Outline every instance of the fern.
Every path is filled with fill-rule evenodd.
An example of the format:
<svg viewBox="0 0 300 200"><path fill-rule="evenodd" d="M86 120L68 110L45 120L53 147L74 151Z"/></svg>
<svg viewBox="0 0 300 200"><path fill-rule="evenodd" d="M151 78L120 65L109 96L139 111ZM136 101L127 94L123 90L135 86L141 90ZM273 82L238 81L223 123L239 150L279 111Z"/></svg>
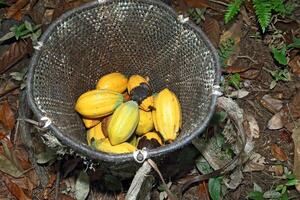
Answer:
<svg viewBox="0 0 300 200"><path fill-rule="evenodd" d="M220 44L219 48L219 52L218 52L220 59L221 65L224 67L226 67L225 62L230 56L233 53L235 45L235 41L231 38L228 39L224 42Z"/></svg>
<svg viewBox="0 0 300 200"><path fill-rule="evenodd" d="M227 23L233 19L233 17L234 17L239 13L241 4L242 4L244 0L234 0L234 2L230 3L227 8L226 12L224 16L224 20L226 24Z"/></svg>
<svg viewBox="0 0 300 200"><path fill-rule="evenodd" d="M284 4L284 1L282 0L274 0L270 1L272 2L272 9L276 12L283 16L290 15L294 9L294 4L290 3Z"/></svg>
<svg viewBox="0 0 300 200"><path fill-rule="evenodd" d="M267 0L253 0L253 7L254 5L256 15L258 19L258 21L261 27L263 32L265 32L266 28L267 28L271 21L271 17L272 13L271 14L272 8L272 2Z"/></svg>

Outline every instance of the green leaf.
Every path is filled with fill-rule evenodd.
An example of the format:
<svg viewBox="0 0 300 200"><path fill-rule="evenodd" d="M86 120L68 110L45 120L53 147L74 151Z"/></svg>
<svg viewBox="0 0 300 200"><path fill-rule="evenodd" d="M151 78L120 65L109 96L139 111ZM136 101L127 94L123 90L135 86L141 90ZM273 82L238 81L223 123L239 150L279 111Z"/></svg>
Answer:
<svg viewBox="0 0 300 200"><path fill-rule="evenodd" d="M294 174L290 171L291 172L289 172L286 174L285 175L287 179L295 179L296 178Z"/></svg>
<svg viewBox="0 0 300 200"><path fill-rule="evenodd" d="M234 39L230 38L228 38L228 39L220 44L218 53L220 58L220 62L223 67L227 66L225 65L225 61L229 58L234 51L235 47L235 43Z"/></svg>
<svg viewBox="0 0 300 200"><path fill-rule="evenodd" d="M240 74L236 73L231 75L230 74L228 82L229 84L230 85L236 88L237 89L241 88L240 87L241 77L240 79Z"/></svg>
<svg viewBox="0 0 300 200"><path fill-rule="evenodd" d="M7 40L12 38L15 37L15 33L13 32L9 32L7 33L3 36L0 38L0 43Z"/></svg>
<svg viewBox="0 0 300 200"><path fill-rule="evenodd" d="M283 189L284 185L282 184L281 184L277 186L275 190L277 191L281 191Z"/></svg>
<svg viewBox="0 0 300 200"><path fill-rule="evenodd" d="M288 182L284 185L289 186L294 186L298 184L298 180L296 179L292 179L288 180Z"/></svg>
<svg viewBox="0 0 300 200"><path fill-rule="evenodd" d="M263 191L261 187L257 184L254 182L254 186L253 190L258 192L262 192Z"/></svg>
<svg viewBox="0 0 300 200"><path fill-rule="evenodd" d="M273 190L268 190L270 191L266 191L263 195L264 198L271 199L276 199L280 198L281 195L282 194L277 191Z"/></svg>
<svg viewBox="0 0 300 200"><path fill-rule="evenodd" d="M208 184L210 196L211 196L212 200L220 200L221 194L221 179L219 178L210 178Z"/></svg>
<svg viewBox="0 0 300 200"><path fill-rule="evenodd" d="M234 0L234 2L230 3L228 6L225 14L224 17L225 24L232 20L239 12L240 11L240 7L243 2L243 0Z"/></svg>
<svg viewBox="0 0 300 200"><path fill-rule="evenodd" d="M210 122L212 125L217 125L223 122L224 122L227 117L227 113L223 111L219 111L221 112L215 112Z"/></svg>
<svg viewBox="0 0 300 200"><path fill-rule="evenodd" d="M104 176L104 184L107 190L115 192L117 191L121 191L122 189L122 185L121 180L116 177L108 174Z"/></svg>
<svg viewBox="0 0 300 200"><path fill-rule="evenodd" d="M287 186L283 186L282 191L281 189L281 194L282 194L286 193L287 189Z"/></svg>
<svg viewBox="0 0 300 200"><path fill-rule="evenodd" d="M12 176L16 178L20 177L24 174L16 167L18 166L14 165L12 161L11 161L3 155L0 154L0 171L1 171Z"/></svg>
<svg viewBox="0 0 300 200"><path fill-rule="evenodd" d="M253 4L258 21L261 27L263 32L265 32L266 28L267 28L271 21L271 15L272 17L271 10L272 12L272 7L269 1L263 0L252 0Z"/></svg>
<svg viewBox="0 0 300 200"><path fill-rule="evenodd" d="M26 21L24 23L27 30L31 31L32 33L33 29L33 28L30 22Z"/></svg>
<svg viewBox="0 0 300 200"><path fill-rule="evenodd" d="M294 37L293 39L293 43L288 45L287 47L288 49L295 48L300 48L300 38L298 38Z"/></svg>
<svg viewBox="0 0 300 200"><path fill-rule="evenodd" d="M39 164L45 164L55 159L56 159L57 156L55 151L48 148L47 147L46 151L42 152L38 154L36 154L36 162Z"/></svg>
<svg viewBox="0 0 300 200"><path fill-rule="evenodd" d="M77 178L75 186L75 195L77 200L85 200L87 197L89 193L90 189L90 184L89 177L86 172L82 171L81 171L78 178Z"/></svg>
<svg viewBox="0 0 300 200"><path fill-rule="evenodd" d="M210 165L203 157L204 156L199 156L195 161L197 169L202 173L205 174L211 173L213 170Z"/></svg>
<svg viewBox="0 0 300 200"><path fill-rule="evenodd" d="M288 200L289 198L288 199L288 194L286 192L282 194L279 200Z"/></svg>
<svg viewBox="0 0 300 200"><path fill-rule="evenodd" d="M272 50L273 55L276 61L281 64L283 65L287 65L288 64L287 60L286 51L287 50L285 46L283 47L279 50L279 49L273 47Z"/></svg>
<svg viewBox="0 0 300 200"><path fill-rule="evenodd" d="M264 198L263 197L263 193L259 191L252 191L248 194L248 198L254 200L263 200Z"/></svg>

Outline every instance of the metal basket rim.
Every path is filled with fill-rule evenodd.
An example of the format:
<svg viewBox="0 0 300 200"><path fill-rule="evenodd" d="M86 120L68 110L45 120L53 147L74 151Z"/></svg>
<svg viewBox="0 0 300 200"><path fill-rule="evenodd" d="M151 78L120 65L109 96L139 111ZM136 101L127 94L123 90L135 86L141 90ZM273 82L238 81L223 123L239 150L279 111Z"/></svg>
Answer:
<svg viewBox="0 0 300 200"><path fill-rule="evenodd" d="M58 138L61 142L71 148L77 152L86 156L92 159L110 162L119 162L134 161L133 153L123 154L109 154L94 150L94 149L86 145L82 145L69 138L64 136L63 132L56 126L54 124L50 124L48 128L53 132L54 136ZM202 124L196 130L179 142L180 141L175 141L172 143L162 147L154 149L148 150L148 157L157 157L177 150L190 143L193 139L201 134L207 126L214 112L216 105L217 95L211 95L211 102L209 108L209 112L204 119ZM123 1L117 0L101 0L97 1L94 1L83 5L77 8L70 10L63 14L50 25L43 34L39 42L43 43L48 40L49 37L55 28L63 21L73 15L76 15L77 12L83 11L100 5L114 3ZM27 97L28 103L31 109L35 115L40 119L45 115L38 107L35 102L33 96L33 82L34 72L35 68L40 56L41 52L40 50L36 50L33 54L31 61L29 65L29 69L27 79ZM199 34L202 38L204 42L207 47L211 52L215 63L214 64L216 75L215 73L214 85L219 85L220 77L220 67L218 55L216 50L208 38L203 31L199 27L189 20L185 24L191 27L191 29ZM150 0L136 0L133 2L144 2L161 7L166 10L172 15L176 18L179 17L175 10L167 5L160 1Z"/></svg>

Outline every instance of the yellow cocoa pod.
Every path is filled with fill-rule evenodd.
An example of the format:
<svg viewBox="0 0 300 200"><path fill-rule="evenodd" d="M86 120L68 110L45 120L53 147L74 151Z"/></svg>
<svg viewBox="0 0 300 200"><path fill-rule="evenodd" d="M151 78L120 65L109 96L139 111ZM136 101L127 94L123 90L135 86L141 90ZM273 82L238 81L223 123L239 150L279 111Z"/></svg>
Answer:
<svg viewBox="0 0 300 200"><path fill-rule="evenodd" d="M170 142L176 139L178 133L181 126L181 110L179 101L175 94L168 89L167 88L159 92L155 98L154 101L155 113L154 111L155 118L154 122L156 130L161 134L164 140L164 141L168 141Z"/></svg>
<svg viewBox="0 0 300 200"><path fill-rule="evenodd" d="M93 118L91 119L97 118L111 114L123 101L123 97L122 94L113 91L107 90L91 90L81 95L78 99L75 106L75 110L86 118Z"/></svg>
<svg viewBox="0 0 300 200"><path fill-rule="evenodd" d="M135 151L136 149L136 147L126 142L118 144L119 145L112 145L108 139L106 138L107 139L98 140L92 145L98 150L103 152L115 154L130 153Z"/></svg>
<svg viewBox="0 0 300 200"><path fill-rule="evenodd" d="M130 76L130 77L128 81L127 88L128 94L130 94L132 89L135 89L133 88L137 87L142 83L144 83L148 84L148 81L143 77L139 75L134 75Z"/></svg>
<svg viewBox="0 0 300 200"><path fill-rule="evenodd" d="M116 145L124 142L130 138L130 137L134 132L138 124L139 120L139 113L138 104L133 101L129 101L122 104L117 108L113 114L111 119L108 125L108 129L107 130L109 139L112 145Z"/></svg>
<svg viewBox="0 0 300 200"><path fill-rule="evenodd" d="M100 123L100 119L96 119L82 118L84 124L86 128L90 128L95 126Z"/></svg>
<svg viewBox="0 0 300 200"><path fill-rule="evenodd" d="M138 106L145 111L149 111L154 107L154 103L153 96L150 96L148 97L142 101L142 103Z"/></svg>
<svg viewBox="0 0 300 200"><path fill-rule="evenodd" d="M142 135L150 131L154 128L154 126L152 118L152 114L151 112L147 112L140 109L139 110L139 122L136 130L136 134L138 135Z"/></svg>
<svg viewBox="0 0 300 200"><path fill-rule="evenodd" d="M93 127L88 130L87 131L87 141L88 145L91 145L92 141L92 138L94 138L94 140L104 139L105 137L102 131L102 126L101 128L102 124L100 123L97 124L97 125Z"/></svg>
<svg viewBox="0 0 300 200"><path fill-rule="evenodd" d="M115 72L113 73L112 73L102 76L97 83L96 88L97 89L105 89L113 91L120 93L123 93L126 89L128 80L126 76L120 73L116 72Z"/></svg>

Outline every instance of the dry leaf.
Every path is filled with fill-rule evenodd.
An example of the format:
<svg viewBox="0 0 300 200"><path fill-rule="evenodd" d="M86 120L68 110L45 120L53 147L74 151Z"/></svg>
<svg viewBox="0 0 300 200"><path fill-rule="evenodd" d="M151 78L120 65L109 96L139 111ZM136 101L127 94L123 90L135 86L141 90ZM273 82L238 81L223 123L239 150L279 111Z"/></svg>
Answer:
<svg viewBox="0 0 300 200"><path fill-rule="evenodd" d="M246 71L240 73L240 77L244 79L249 79L251 80L257 78L260 73L260 70L256 69L250 69Z"/></svg>
<svg viewBox="0 0 300 200"><path fill-rule="evenodd" d="M11 44L11 46L1 55L0 60L0 73L3 73L15 64L25 56L29 53L30 53L32 49L32 45L30 41L29 43L29 40L21 40Z"/></svg>
<svg viewBox="0 0 300 200"><path fill-rule="evenodd" d="M48 199L48 197L51 191L50 191L54 184L56 180L56 176L55 174L51 174L51 175L47 184L47 185L44 190L43 195L44 199Z"/></svg>
<svg viewBox="0 0 300 200"><path fill-rule="evenodd" d="M239 98L240 99L245 97L248 96L249 92L248 91L244 89L240 89L240 90L233 91L230 95L226 95L229 97L234 98Z"/></svg>
<svg viewBox="0 0 300 200"><path fill-rule="evenodd" d="M212 43L216 48L219 46L220 34L221 32L219 24L217 20L213 18L207 17L206 18L203 25L203 30L206 34Z"/></svg>
<svg viewBox="0 0 300 200"><path fill-rule="evenodd" d="M284 123L282 118L282 114L283 113L279 112L274 115L273 116L268 122L268 128L271 130L275 130L280 129L284 127Z"/></svg>
<svg viewBox="0 0 300 200"><path fill-rule="evenodd" d="M290 143L293 141L292 136L292 135L289 131L285 130L281 130L279 135L280 139L281 140L285 142Z"/></svg>
<svg viewBox="0 0 300 200"><path fill-rule="evenodd" d="M276 99L267 94L265 95L264 95L260 101L260 102L263 106L264 107L268 110L273 113L276 113L280 111L283 106L283 101L278 99Z"/></svg>
<svg viewBox="0 0 300 200"><path fill-rule="evenodd" d="M246 131L247 136L251 138L259 138L260 132L260 130L257 122L255 118L252 114L248 113L245 116L245 118L246 122L244 122L244 126Z"/></svg>
<svg viewBox="0 0 300 200"><path fill-rule="evenodd" d="M184 0L186 4L188 7L199 8L209 8L216 11L221 11L223 12L226 8L225 6L215 3L209 0Z"/></svg>
<svg viewBox="0 0 300 200"><path fill-rule="evenodd" d="M290 104L289 105L288 111L290 111L290 115L291 114L294 119L295 117L295 119L300 117L300 90L297 90L295 95L293 97Z"/></svg>
<svg viewBox="0 0 300 200"><path fill-rule="evenodd" d="M69 196L64 194L60 194L59 197L60 200L75 200L75 199Z"/></svg>
<svg viewBox="0 0 300 200"><path fill-rule="evenodd" d="M232 39L234 39L236 45L239 44L242 36L242 27L243 25L242 20L238 20L240 21L235 22L229 29L222 34L220 39L220 43L224 43L226 41L231 38Z"/></svg>
<svg viewBox="0 0 300 200"><path fill-rule="evenodd" d="M6 17L10 19L21 20L22 16L21 9L25 7L29 2L29 0L18 0L17 2L7 9L6 16Z"/></svg>
<svg viewBox="0 0 300 200"><path fill-rule="evenodd" d="M1 85L0 86L0 96L2 96L20 87L19 85L11 81L6 81Z"/></svg>
<svg viewBox="0 0 300 200"><path fill-rule="evenodd" d="M298 55L299 56L295 56L288 64L288 65L291 69L292 72L298 77L300 77L300 56Z"/></svg>
<svg viewBox="0 0 300 200"><path fill-rule="evenodd" d="M200 189L197 191L199 191L198 193L199 199L204 200L210 200L210 199L207 183L205 181L201 181L203 182L200 182L198 189Z"/></svg>
<svg viewBox="0 0 300 200"><path fill-rule="evenodd" d="M226 73L239 73L244 72L250 69L250 67L248 66L229 66L224 69Z"/></svg>
<svg viewBox="0 0 300 200"><path fill-rule="evenodd" d="M240 10L241 15L244 22L249 26L251 25L251 21L245 8L245 6L242 6Z"/></svg>
<svg viewBox="0 0 300 200"><path fill-rule="evenodd" d="M30 199L19 186L11 181L10 180L9 178L5 177L4 176L4 181L6 186L11 194L15 196L18 200L30 200Z"/></svg>
<svg viewBox="0 0 300 200"><path fill-rule="evenodd" d="M10 107L10 106L7 101L4 101L2 105L0 105L0 121L4 126L6 128L9 130L12 130L14 128L15 122L14 114Z"/></svg>
<svg viewBox="0 0 300 200"><path fill-rule="evenodd" d="M284 172L284 169L282 165L273 165L269 167L269 171L272 172L274 172L276 176L282 176Z"/></svg>
<svg viewBox="0 0 300 200"><path fill-rule="evenodd" d="M0 140L1 140L6 137L6 134L4 132L0 132Z"/></svg>
<svg viewBox="0 0 300 200"><path fill-rule="evenodd" d="M288 159L287 155L286 154L283 149L278 146L279 145L273 144L271 146L271 152L272 154L277 160L282 161L287 161Z"/></svg>
<svg viewBox="0 0 300 200"><path fill-rule="evenodd" d="M299 181L300 179L300 120L299 118L296 122L296 126L293 130L292 139L293 137L294 145L294 161L293 172L295 176ZM299 182L296 186L296 188L300 193L300 184Z"/></svg>
<svg viewBox="0 0 300 200"><path fill-rule="evenodd" d="M265 159L266 158L261 155L257 153L252 153L248 161L245 165L243 170L244 172L261 171L265 169L265 163L266 165Z"/></svg>

